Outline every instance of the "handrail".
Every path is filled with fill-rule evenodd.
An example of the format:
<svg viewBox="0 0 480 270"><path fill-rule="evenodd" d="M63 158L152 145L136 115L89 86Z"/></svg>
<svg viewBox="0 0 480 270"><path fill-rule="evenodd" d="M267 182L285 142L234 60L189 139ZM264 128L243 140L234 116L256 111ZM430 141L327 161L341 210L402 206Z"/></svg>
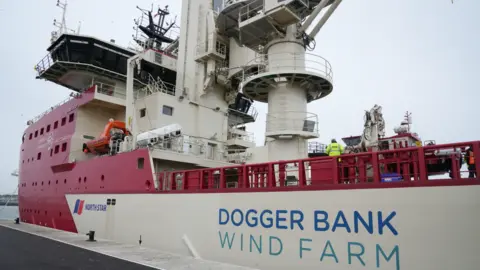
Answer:
<svg viewBox="0 0 480 270"><path fill-rule="evenodd" d="M258 191L269 192L274 191L299 190L352 189L431 186L470 185L480 185L480 176L466 177L468 172L462 171L462 157L454 153L448 157L443 156L437 157L427 154L432 151L450 148L464 149L468 146L472 147L474 156L480 156L480 141L469 142L421 147L412 147L393 150L342 155L340 161L335 157L325 156L298 160L278 161L265 163L236 165L223 167L163 172L157 172L154 177L161 183L173 188L167 189L158 188L156 192L186 192L190 193L211 192L253 192ZM444 174L443 178L429 179L437 174ZM476 172L480 171L480 164L476 162L475 166ZM179 186L172 182L173 179L182 181ZM227 186L227 182L234 182L233 189Z"/></svg>
<svg viewBox="0 0 480 270"><path fill-rule="evenodd" d="M66 103L72 99L75 98L71 96L67 98L56 104L40 114L35 117L31 120L28 121L27 124L30 125L35 123L44 116L51 112L62 105Z"/></svg>
<svg viewBox="0 0 480 270"><path fill-rule="evenodd" d="M41 59L34 67L34 68L37 72L37 76L42 76L40 75L44 72L54 64L57 61L52 58L51 53L49 53Z"/></svg>
<svg viewBox="0 0 480 270"><path fill-rule="evenodd" d="M125 93L120 92L122 91L114 90L117 89L123 89L107 84L101 83L95 82L97 83L94 83L85 89L91 89L95 84L95 92L112 96L121 96L125 97ZM69 97L56 104L35 117L31 120L28 121L29 126L30 125L35 123L44 116L51 112L62 105L77 97L78 97L79 94L72 93ZM110 89L114 89L112 92Z"/></svg>
<svg viewBox="0 0 480 270"><path fill-rule="evenodd" d="M97 93L104 94L110 96L116 97L124 99L126 98L126 89L118 87L113 85L103 83L99 83L97 82L93 84L97 86L96 89L95 89Z"/></svg>
<svg viewBox="0 0 480 270"><path fill-rule="evenodd" d="M245 64L244 67L251 67L257 65L257 70L249 68L248 71L242 74L243 80L246 80L250 77L258 75L262 73L274 71L278 72L287 71L287 72L293 70L298 71L318 73L322 75L328 80L333 81L333 73L331 65L328 60L317 54L302 52L298 53L294 53L287 51L283 51L279 52L266 54L261 54Z"/></svg>
<svg viewBox="0 0 480 270"><path fill-rule="evenodd" d="M258 112L256 108L252 104L247 112L243 112L232 108L227 109L230 111L234 111L240 114L244 114L253 117L253 118L255 121L258 115Z"/></svg>
<svg viewBox="0 0 480 270"><path fill-rule="evenodd" d="M253 132L244 131L239 129L235 127L231 127L233 128L230 128L228 133L227 134L227 140L232 139L236 139L248 142L253 142L255 141L255 137Z"/></svg>
<svg viewBox="0 0 480 270"><path fill-rule="evenodd" d="M255 16L259 14L263 9L263 1L252 1L246 5L241 7L239 11L239 22L242 22L254 17ZM254 14L256 15L251 15Z"/></svg>
<svg viewBox="0 0 480 270"><path fill-rule="evenodd" d="M327 145L319 142L314 141L316 142L309 142L308 145L308 153L325 153Z"/></svg>

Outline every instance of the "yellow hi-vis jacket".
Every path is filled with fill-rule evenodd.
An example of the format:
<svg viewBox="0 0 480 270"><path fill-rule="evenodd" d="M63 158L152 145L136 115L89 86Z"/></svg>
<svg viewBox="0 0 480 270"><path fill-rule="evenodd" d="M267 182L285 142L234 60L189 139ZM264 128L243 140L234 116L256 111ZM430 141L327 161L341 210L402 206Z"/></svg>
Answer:
<svg viewBox="0 0 480 270"><path fill-rule="evenodd" d="M328 154L330 156L338 156L344 153L344 147L341 145L337 143L332 143L328 145L326 149L326 154Z"/></svg>

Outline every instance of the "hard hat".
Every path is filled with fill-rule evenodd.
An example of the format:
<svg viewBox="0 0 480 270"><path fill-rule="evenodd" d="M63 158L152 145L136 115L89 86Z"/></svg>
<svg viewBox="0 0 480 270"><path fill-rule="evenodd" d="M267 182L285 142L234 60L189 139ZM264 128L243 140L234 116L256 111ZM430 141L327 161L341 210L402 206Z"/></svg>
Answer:
<svg viewBox="0 0 480 270"><path fill-rule="evenodd" d="M331 141L332 143L336 143L336 139L332 139Z"/></svg>

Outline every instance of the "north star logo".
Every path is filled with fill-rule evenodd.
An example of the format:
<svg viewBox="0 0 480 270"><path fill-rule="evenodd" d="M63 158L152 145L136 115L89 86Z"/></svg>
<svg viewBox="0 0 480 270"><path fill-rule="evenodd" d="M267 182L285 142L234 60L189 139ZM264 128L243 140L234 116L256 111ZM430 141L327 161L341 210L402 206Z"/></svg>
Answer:
<svg viewBox="0 0 480 270"><path fill-rule="evenodd" d="M77 198L75 205L73 213L76 214L81 215L83 211L84 206L84 202L86 201L78 199Z"/></svg>
<svg viewBox="0 0 480 270"><path fill-rule="evenodd" d="M77 214L80 215L82 214L84 209L87 211L106 211L107 205L105 204L85 204L85 200L83 200L77 199L75 205L73 212L73 214Z"/></svg>

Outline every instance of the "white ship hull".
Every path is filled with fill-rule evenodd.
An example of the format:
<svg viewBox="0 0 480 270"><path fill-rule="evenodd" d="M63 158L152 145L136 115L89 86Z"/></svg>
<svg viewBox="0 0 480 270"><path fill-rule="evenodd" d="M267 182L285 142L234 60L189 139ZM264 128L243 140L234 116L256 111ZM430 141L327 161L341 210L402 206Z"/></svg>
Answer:
<svg viewBox="0 0 480 270"><path fill-rule="evenodd" d="M97 237L128 243L138 243L142 239L142 245L178 254L197 256L203 259L225 262L263 269L395 269L421 270L430 269L449 269L476 270L480 265L480 234L476 232L480 227L480 186L451 186L443 187L281 192L182 194L124 195L120 194L66 195L79 233L84 234L91 230L96 232ZM85 200L81 212L76 206L77 200ZM115 205L106 205L107 199L115 199Z"/></svg>

